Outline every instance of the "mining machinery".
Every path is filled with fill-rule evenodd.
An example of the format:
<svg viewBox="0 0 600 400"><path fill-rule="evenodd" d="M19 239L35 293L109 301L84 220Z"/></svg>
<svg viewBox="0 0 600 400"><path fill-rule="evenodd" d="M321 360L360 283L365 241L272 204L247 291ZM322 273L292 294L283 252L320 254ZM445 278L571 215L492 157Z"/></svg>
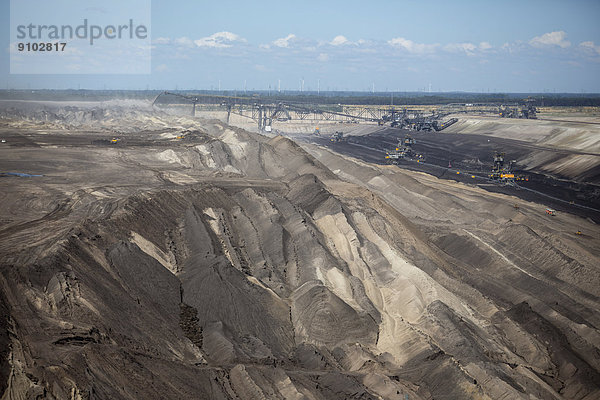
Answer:
<svg viewBox="0 0 600 400"><path fill-rule="evenodd" d="M424 115L421 111L404 109L401 113L393 109L389 114L382 117L382 122L390 122L390 127L397 127L403 129L418 131L440 131L457 122L458 118L452 118L444 122L440 120L449 114L443 113L437 113L434 111L429 115Z"/></svg>
<svg viewBox="0 0 600 400"><path fill-rule="evenodd" d="M532 119L537 119L537 110L534 104L536 100L529 97L526 99L524 99L524 105L522 108L521 112L523 116L523 118Z"/></svg>
<svg viewBox="0 0 600 400"><path fill-rule="evenodd" d="M434 130L437 125L437 118L439 117L432 112L432 114L427 116L420 113L417 113L414 118L407 119L405 122L405 128L416 131L430 131Z"/></svg>
<svg viewBox="0 0 600 400"><path fill-rule="evenodd" d="M408 148L412 148L412 145L416 144L416 140L409 135L406 135L404 141L403 140L404 146L406 146Z"/></svg>
<svg viewBox="0 0 600 400"><path fill-rule="evenodd" d="M498 115L503 118L518 118L518 111L516 107L513 107L509 105L500 105L498 109Z"/></svg>
<svg viewBox="0 0 600 400"><path fill-rule="evenodd" d="M404 139L405 140L400 139L396 148L396 151L400 151L403 155L405 157L411 157L416 155L412 147L415 143L416 145L416 140L409 135L407 134Z"/></svg>
<svg viewBox="0 0 600 400"><path fill-rule="evenodd" d="M535 119L537 119L537 110L534 104L536 99L528 98L523 100L523 104L519 105L511 104L513 105L500 105L498 109L498 113L500 117L507 118Z"/></svg>
<svg viewBox="0 0 600 400"><path fill-rule="evenodd" d="M505 152L495 152L493 159L494 163L489 177L490 179L506 183L513 183L516 181L529 181L529 176L516 174L513 169L513 167L515 160L510 161L506 165L505 158Z"/></svg>
<svg viewBox="0 0 600 400"><path fill-rule="evenodd" d="M496 152L494 155L493 162L494 162L490 176L491 179L512 182L510 181L514 181L515 176L512 170L512 161L509 162L508 167L505 163L505 152Z"/></svg>
<svg viewBox="0 0 600 400"><path fill-rule="evenodd" d="M413 150L412 145L416 144L416 140L409 135L406 135L404 139L399 139L397 146L394 151L390 151L386 152L386 159L391 162L396 163L401 159L408 158L414 158L418 160L422 159L422 155L418 154Z"/></svg>
<svg viewBox="0 0 600 400"><path fill-rule="evenodd" d="M392 163L397 164L399 159L403 158L403 156L400 152L396 151L387 151L385 157L388 162Z"/></svg>
<svg viewBox="0 0 600 400"><path fill-rule="evenodd" d="M445 122L439 123L437 122L439 121L435 121L434 129L437 131L440 131L452 125L457 122L458 122L458 119L456 118L452 118Z"/></svg>
<svg viewBox="0 0 600 400"><path fill-rule="evenodd" d="M168 95L176 97L184 100L188 102L192 103L193 108L192 106L191 116L195 116L196 109L196 105L200 102L200 98L199 96L191 95L184 95L179 93L175 93L167 91L164 91L157 95L152 104L154 106L158 100L161 95Z"/></svg>
<svg viewBox="0 0 600 400"><path fill-rule="evenodd" d="M500 172L499 171L503 170L504 166L504 161L505 153L503 152L496 152L493 159L494 163L493 169L491 170Z"/></svg>
<svg viewBox="0 0 600 400"><path fill-rule="evenodd" d="M343 136L343 132L337 131L335 133L331 135L330 140L330 141L335 143L344 141L346 140Z"/></svg>
<svg viewBox="0 0 600 400"><path fill-rule="evenodd" d="M231 113L256 121L258 125L258 130L264 132L270 132L274 122L285 122L293 119L306 120L343 121L349 123L358 123L358 121L377 122L380 126L389 123L394 127L418 131L441 131L456 122L456 117L442 123L442 118L448 116L448 112L433 111L428 113L421 109L394 109L354 106L350 107L325 105L295 101L275 102L255 96L249 97L227 96L211 94L187 94L165 91L157 95L152 104L177 104L184 103L192 105L191 115L195 116L197 106L213 108L218 107L227 112L226 123L229 123Z"/></svg>

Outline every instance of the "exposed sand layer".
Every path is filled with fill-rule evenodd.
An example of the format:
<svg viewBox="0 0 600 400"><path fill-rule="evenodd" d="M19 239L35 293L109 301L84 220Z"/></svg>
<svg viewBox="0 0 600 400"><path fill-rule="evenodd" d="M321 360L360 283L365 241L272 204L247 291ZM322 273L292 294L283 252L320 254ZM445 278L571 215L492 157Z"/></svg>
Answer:
<svg viewBox="0 0 600 400"><path fill-rule="evenodd" d="M600 166L600 121L596 118L574 117L567 118L545 117L541 114L539 120L506 119L486 117L459 117L459 122L444 130L445 133L475 134L524 141L534 144L540 148L577 151L583 154L566 154L551 162L545 159L553 155L548 153L540 154L534 152L530 157L518 160L518 162L530 168L545 171L549 173L573 178L582 175L587 171Z"/></svg>
<svg viewBox="0 0 600 400"><path fill-rule="evenodd" d="M461 398L486 399L590 399L600 397L600 226L564 212L550 218L543 206L416 172L365 163L314 145L301 146L284 137L265 137L217 122L164 114L118 104L65 111L53 109L4 110L0 129L9 142L0 149L0 171L27 172L41 177L2 176L0 232L0 349L6 349L0 365L2 399L43 398L132 399L187 398L226 399L405 399ZM109 140L118 128L119 142L109 145Z"/></svg>
<svg viewBox="0 0 600 400"><path fill-rule="evenodd" d="M600 121L576 117L559 119L555 118L546 119L542 114L538 119L518 119L487 117L462 116L457 123L447 128L444 132L452 133L481 134L519 140L561 148L580 150L593 153L600 154Z"/></svg>

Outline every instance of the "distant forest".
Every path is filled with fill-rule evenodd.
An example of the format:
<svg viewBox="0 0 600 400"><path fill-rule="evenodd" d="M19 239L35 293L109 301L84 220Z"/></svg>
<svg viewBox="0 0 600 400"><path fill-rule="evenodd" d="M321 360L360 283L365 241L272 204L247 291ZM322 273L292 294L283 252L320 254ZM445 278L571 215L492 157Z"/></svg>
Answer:
<svg viewBox="0 0 600 400"><path fill-rule="evenodd" d="M533 98L536 106L567 106L578 107L587 106L600 107L600 94L596 93L480 93L454 92L433 93L415 92L377 92L373 93L359 92L312 92L288 91L284 92L266 91L241 92L237 91L180 90L172 92L184 95L233 96L249 99L261 99L262 101L275 102L279 101L324 104L371 105L439 105L454 103L522 103L524 99ZM0 90L0 99L26 100L93 101L99 101L111 99L153 99L163 91L156 90L6 90Z"/></svg>

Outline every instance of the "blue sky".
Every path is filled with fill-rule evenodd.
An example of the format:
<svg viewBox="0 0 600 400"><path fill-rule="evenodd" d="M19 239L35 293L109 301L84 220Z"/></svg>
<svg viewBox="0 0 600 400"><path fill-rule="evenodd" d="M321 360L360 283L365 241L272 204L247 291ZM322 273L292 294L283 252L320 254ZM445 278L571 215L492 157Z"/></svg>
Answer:
<svg viewBox="0 0 600 400"><path fill-rule="evenodd" d="M87 74L37 75L9 74L9 0L1 0L0 22L4 28L0 39L4 50L0 66L0 88L18 88L201 89L243 90L244 84L248 89L299 90L304 80L304 90L368 90L385 91L431 91L520 92L600 92L600 0L551 1L371 1L255 1L152 1L151 16L152 58L151 73L142 75L91 75Z"/></svg>

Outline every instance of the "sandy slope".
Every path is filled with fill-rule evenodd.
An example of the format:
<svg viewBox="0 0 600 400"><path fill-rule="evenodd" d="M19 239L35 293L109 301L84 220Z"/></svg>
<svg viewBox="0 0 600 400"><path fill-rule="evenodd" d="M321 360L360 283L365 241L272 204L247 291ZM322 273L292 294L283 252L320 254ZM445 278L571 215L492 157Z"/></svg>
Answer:
<svg viewBox="0 0 600 400"><path fill-rule="evenodd" d="M467 116L459 116L459 122L443 131L449 133L464 133L519 140L551 149L575 150L586 154L566 154L557 159L548 160L548 154L532 152L531 156L517 161L529 168L545 171L552 174L574 178L583 174L587 171L596 168L600 165L600 124L597 119L593 119L582 117L571 117L562 121L552 116L546 116L542 114L538 120L502 119L498 118ZM545 117L552 120L544 120Z"/></svg>
<svg viewBox="0 0 600 400"><path fill-rule="evenodd" d="M288 399L409 398L593 398L600 395L599 227L569 214L547 217L542 206L415 172L366 164L308 144L304 149L284 137L267 138L218 123L168 115L114 104L80 110L46 109L43 120L28 111L4 111L3 132L11 145L0 148L0 171L24 171L45 176L35 178L1 177L3 207L0 213L0 315L2 348L10 349L1 366L3 399L38 398L283 398ZM93 145L103 137L111 137L118 126L121 140L117 145ZM187 138L180 141L171 137L185 130ZM66 118L69 132L56 131Z"/></svg>

